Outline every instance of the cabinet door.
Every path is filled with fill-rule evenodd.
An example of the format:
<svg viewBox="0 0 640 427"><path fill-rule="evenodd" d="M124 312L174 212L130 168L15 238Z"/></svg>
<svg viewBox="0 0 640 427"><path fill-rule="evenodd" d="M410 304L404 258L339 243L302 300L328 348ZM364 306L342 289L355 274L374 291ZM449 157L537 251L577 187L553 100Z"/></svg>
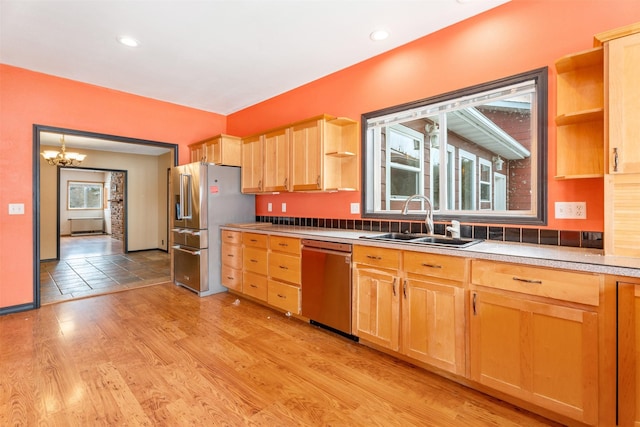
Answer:
<svg viewBox="0 0 640 427"><path fill-rule="evenodd" d="M427 280L404 279L403 284L402 319L403 336L402 353L421 361L460 375L464 374L465 341L464 308L464 289L459 287L443 285Z"/></svg>
<svg viewBox="0 0 640 427"><path fill-rule="evenodd" d="M597 313L578 309L526 300L485 291L474 291L471 295L470 330L470 371L472 380L588 424L596 423L598 415L598 332Z"/></svg>
<svg viewBox="0 0 640 427"><path fill-rule="evenodd" d="M640 112L640 80L637 73L640 68L640 33L615 39L607 43L608 55L608 87L609 147L609 173L640 173L640 128L636 125Z"/></svg>
<svg viewBox="0 0 640 427"><path fill-rule="evenodd" d="M355 268L354 273L354 291L355 299L354 328L356 336L371 342L395 351L399 351L399 285L397 277L385 272L378 270Z"/></svg>
<svg viewBox="0 0 640 427"><path fill-rule="evenodd" d="M309 191L322 189L322 179L321 175L322 165L322 140L323 136L322 129L322 121L318 120L311 121L299 124L291 128L291 149L292 171L292 186L293 191Z"/></svg>
<svg viewBox="0 0 640 427"><path fill-rule="evenodd" d="M255 136L243 140L242 145L241 171L242 193L258 193L263 191L263 172L264 168L263 157L263 140L261 136Z"/></svg>
<svg viewBox="0 0 640 427"><path fill-rule="evenodd" d="M267 133L264 138L264 191L272 192L273 191L288 191L289 183L289 152L288 129L282 129L274 132Z"/></svg>
<svg viewBox="0 0 640 427"><path fill-rule="evenodd" d="M625 426L640 426L640 285L636 279L636 284L630 279L616 282L617 306L617 347L616 352L618 359L618 375L617 379L618 389L618 425Z"/></svg>

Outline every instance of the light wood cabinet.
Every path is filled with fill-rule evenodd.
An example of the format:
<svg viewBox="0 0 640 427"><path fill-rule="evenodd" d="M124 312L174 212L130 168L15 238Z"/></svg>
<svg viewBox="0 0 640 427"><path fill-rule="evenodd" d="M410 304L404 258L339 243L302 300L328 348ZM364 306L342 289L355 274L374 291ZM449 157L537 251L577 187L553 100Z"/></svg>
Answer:
<svg viewBox="0 0 640 427"><path fill-rule="evenodd" d="M355 334L361 339L400 353L411 358L460 375L465 374L465 300L466 260L462 258L387 249L355 246L353 251L355 308L354 323Z"/></svg>
<svg viewBox="0 0 640 427"><path fill-rule="evenodd" d="M353 191L359 189L359 132L358 123L354 120L323 115L293 125L291 129L292 191Z"/></svg>
<svg viewBox="0 0 640 427"><path fill-rule="evenodd" d="M297 238L270 235L269 238L270 251L269 256L269 263L268 303L273 306L295 314L299 314L301 310L301 241Z"/></svg>
<svg viewBox="0 0 640 427"><path fill-rule="evenodd" d="M263 138L264 149L264 182L263 191L268 192L273 192L288 191L289 181L289 169L290 165L289 158L289 129L280 129L275 131L265 134Z"/></svg>
<svg viewBox="0 0 640 427"><path fill-rule="evenodd" d="M243 243L243 293L263 301L267 301L267 293L268 287L267 283L268 267L268 235L253 233L243 233L242 239Z"/></svg>
<svg viewBox="0 0 640 427"><path fill-rule="evenodd" d="M221 233L221 282L225 287L242 293L242 271L243 267L242 258L242 233L237 231L223 230Z"/></svg>
<svg viewBox="0 0 640 427"><path fill-rule="evenodd" d="M608 142L608 163L609 173L640 174L640 128L637 123L640 112L640 80L638 76L640 72L640 32L638 33L613 39L605 43L608 60L607 76L606 80L607 84Z"/></svg>
<svg viewBox="0 0 640 427"><path fill-rule="evenodd" d="M619 388L617 393L618 399L618 425L636 427L640 426L640 279L636 279L620 277L610 277L611 282L616 288L618 310L616 322L617 330L617 348L614 349L618 357L617 363L618 371L617 379Z"/></svg>
<svg viewBox="0 0 640 427"><path fill-rule="evenodd" d="M583 423L594 425L598 422L599 394L599 327L598 310L600 290L603 284L602 276L593 274L566 272L478 260L472 260L471 298L469 319L469 354L471 379L485 385Z"/></svg>
<svg viewBox="0 0 640 427"><path fill-rule="evenodd" d="M606 255L640 257L640 247L636 244L640 238L640 225L636 218L640 215L640 205L637 194L640 189L640 128L635 124L640 116L640 82L637 76L640 72L640 23L595 35L596 42L604 46L606 62L605 75L605 121L607 125L605 134L606 142L605 158L607 175L605 179L605 199L604 246Z"/></svg>
<svg viewBox="0 0 640 427"><path fill-rule="evenodd" d="M402 290L402 337L401 352L412 358L460 375L464 375L466 366L465 361L465 300L466 262L464 258L414 252L403 252L403 266L404 276Z"/></svg>
<svg viewBox="0 0 640 427"><path fill-rule="evenodd" d="M358 191L360 178L359 149L359 123L351 119L322 115L263 132L259 135L254 135L243 139L242 144L243 192L250 193L293 191Z"/></svg>
<svg viewBox="0 0 640 427"><path fill-rule="evenodd" d="M353 306L352 329L359 338L394 351L399 351L400 323L400 282L399 278L400 260L400 250L354 245L352 254L353 270Z"/></svg>
<svg viewBox="0 0 640 427"><path fill-rule="evenodd" d="M208 139L189 145L190 155L191 162L206 162L219 165L240 166L241 162L241 138L229 135L221 134Z"/></svg>
<svg viewBox="0 0 640 427"><path fill-rule="evenodd" d="M264 139L262 135L256 135L242 140L241 161L241 191L244 193L258 193L263 192L264 167L263 150Z"/></svg>
<svg viewBox="0 0 640 427"><path fill-rule="evenodd" d="M557 164L556 179L562 179L602 177L604 173L604 91L603 87L604 61L604 54L602 46L593 49L566 56L556 61L557 81L557 114L556 118L557 134Z"/></svg>

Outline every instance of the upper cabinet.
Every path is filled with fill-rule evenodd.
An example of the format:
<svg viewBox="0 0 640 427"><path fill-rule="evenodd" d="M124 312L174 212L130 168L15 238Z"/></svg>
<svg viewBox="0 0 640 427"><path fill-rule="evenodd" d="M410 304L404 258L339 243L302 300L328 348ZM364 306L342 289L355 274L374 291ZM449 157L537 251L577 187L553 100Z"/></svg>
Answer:
<svg viewBox="0 0 640 427"><path fill-rule="evenodd" d="M251 193L291 191L353 191L359 189L359 181L360 165L358 160L359 136L359 123L351 119L322 115L298 122L243 139L242 167L243 171L243 192ZM258 160L257 148L253 144L260 144L262 159ZM252 182L244 180L245 174L253 178ZM248 149L252 154L244 152ZM251 167L251 171L244 170Z"/></svg>
<svg viewBox="0 0 640 427"><path fill-rule="evenodd" d="M603 86L604 60L603 47L598 47L593 49L565 56L556 62L557 80L557 168L556 179L600 177L604 174L603 158L604 152L604 93Z"/></svg>
<svg viewBox="0 0 640 427"><path fill-rule="evenodd" d="M636 124L637 120L640 115L640 81L638 77L640 70L640 23L595 35L596 45L603 45L605 54L604 86L605 90L605 158L606 172L604 192L605 192L604 248L607 255L634 257L640 257L640 248L637 243L640 238L640 222L636 221L640 213L640 202L637 196L640 189L640 130Z"/></svg>
<svg viewBox="0 0 640 427"><path fill-rule="evenodd" d="M189 145L191 162L206 162L219 165L240 166L241 162L241 138L228 135L221 134L211 138Z"/></svg>
<svg viewBox="0 0 640 427"><path fill-rule="evenodd" d="M608 131L608 173L640 173L640 129L636 124L640 114L640 80L638 76L640 72L640 32L606 42L605 47L608 58L608 70L607 82L608 100L607 104L609 124Z"/></svg>

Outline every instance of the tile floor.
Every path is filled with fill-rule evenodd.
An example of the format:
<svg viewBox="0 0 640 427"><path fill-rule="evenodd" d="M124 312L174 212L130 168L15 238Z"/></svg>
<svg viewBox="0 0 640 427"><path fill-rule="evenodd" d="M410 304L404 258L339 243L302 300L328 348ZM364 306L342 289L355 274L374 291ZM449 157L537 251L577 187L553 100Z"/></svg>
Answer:
<svg viewBox="0 0 640 427"><path fill-rule="evenodd" d="M124 254L122 250L122 243L106 235L62 237L60 245L60 260L40 262L40 292L42 305L79 298L120 291L139 287L168 282L170 281L170 257L168 253L158 250L143 251Z"/></svg>

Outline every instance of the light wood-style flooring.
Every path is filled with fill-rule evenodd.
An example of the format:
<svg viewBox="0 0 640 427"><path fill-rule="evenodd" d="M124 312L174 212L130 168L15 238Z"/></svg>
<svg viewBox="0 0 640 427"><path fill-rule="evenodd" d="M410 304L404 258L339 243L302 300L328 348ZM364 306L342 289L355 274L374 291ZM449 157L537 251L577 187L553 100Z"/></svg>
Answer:
<svg viewBox="0 0 640 427"><path fill-rule="evenodd" d="M546 426L555 424L366 347L251 302L226 293L200 298L186 289L169 283L45 306L39 309L0 317L0 426L125 426L245 426Z"/></svg>

